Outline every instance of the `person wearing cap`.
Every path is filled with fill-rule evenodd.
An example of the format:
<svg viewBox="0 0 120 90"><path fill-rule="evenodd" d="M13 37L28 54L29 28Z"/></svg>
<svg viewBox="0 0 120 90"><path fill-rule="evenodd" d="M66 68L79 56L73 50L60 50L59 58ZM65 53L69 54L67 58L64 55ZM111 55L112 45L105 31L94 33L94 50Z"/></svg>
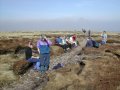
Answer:
<svg viewBox="0 0 120 90"><path fill-rule="evenodd" d="M37 47L40 57L40 71L41 73L45 73L45 70L46 72L49 68L50 60L50 47L52 44L52 42L48 39L47 39L45 35L41 35L39 40L37 42Z"/></svg>
<svg viewBox="0 0 120 90"><path fill-rule="evenodd" d="M35 70L39 70L40 68L40 59L32 56L32 50L33 46L32 42L29 42L27 47L25 49L25 56L27 61L32 63L35 64L34 68Z"/></svg>

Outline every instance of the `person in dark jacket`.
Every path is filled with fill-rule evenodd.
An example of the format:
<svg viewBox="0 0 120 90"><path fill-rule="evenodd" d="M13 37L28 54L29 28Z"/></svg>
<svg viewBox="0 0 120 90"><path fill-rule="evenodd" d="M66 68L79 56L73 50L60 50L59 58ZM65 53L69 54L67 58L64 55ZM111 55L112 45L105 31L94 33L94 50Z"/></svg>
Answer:
<svg viewBox="0 0 120 90"><path fill-rule="evenodd" d="M89 37L87 40L86 47L93 47L93 43L92 38Z"/></svg>
<svg viewBox="0 0 120 90"><path fill-rule="evenodd" d="M33 47L32 42L29 42L28 46L25 48L25 57L27 61L35 64L34 69L39 70L40 68L40 59L32 56L32 49Z"/></svg>

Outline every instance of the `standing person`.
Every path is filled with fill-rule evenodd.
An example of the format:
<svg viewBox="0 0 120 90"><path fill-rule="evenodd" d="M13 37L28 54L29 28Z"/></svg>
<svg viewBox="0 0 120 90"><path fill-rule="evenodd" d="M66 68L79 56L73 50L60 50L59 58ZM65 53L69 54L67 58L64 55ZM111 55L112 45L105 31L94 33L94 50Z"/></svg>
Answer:
<svg viewBox="0 0 120 90"><path fill-rule="evenodd" d="M107 36L106 31L103 31L102 35L101 33L102 40L101 44L106 44L107 38Z"/></svg>
<svg viewBox="0 0 120 90"><path fill-rule="evenodd" d="M88 30L88 38L91 38L91 32L92 31Z"/></svg>
<svg viewBox="0 0 120 90"><path fill-rule="evenodd" d="M34 69L39 70L40 68L40 59L32 56L32 50L33 46L32 42L29 42L27 47L25 49L25 56L27 61L33 63L35 63Z"/></svg>
<svg viewBox="0 0 120 90"><path fill-rule="evenodd" d="M49 68L50 60L50 45L52 45L52 42L51 41L47 39L45 35L41 35L39 40L37 42L37 48L40 55L40 71L41 73L45 73L45 70L46 72Z"/></svg>

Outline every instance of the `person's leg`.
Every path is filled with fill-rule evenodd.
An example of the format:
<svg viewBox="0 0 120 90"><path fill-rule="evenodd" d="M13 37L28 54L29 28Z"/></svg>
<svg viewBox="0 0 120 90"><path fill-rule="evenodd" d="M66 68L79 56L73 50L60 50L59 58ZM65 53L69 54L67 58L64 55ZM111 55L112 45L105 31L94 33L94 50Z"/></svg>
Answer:
<svg viewBox="0 0 120 90"><path fill-rule="evenodd" d="M65 49L64 45L59 45L64 49Z"/></svg>
<svg viewBox="0 0 120 90"><path fill-rule="evenodd" d="M38 62L39 62L39 59L35 58L31 58L26 61L28 61L33 63Z"/></svg>
<svg viewBox="0 0 120 90"><path fill-rule="evenodd" d="M75 48L77 45L77 41L75 41Z"/></svg>
<svg viewBox="0 0 120 90"><path fill-rule="evenodd" d="M50 59L50 54L46 54L45 57L46 58L45 63L45 69L48 70L49 69Z"/></svg>
<svg viewBox="0 0 120 90"><path fill-rule="evenodd" d="M106 45L106 40L104 40L104 41Z"/></svg>
<svg viewBox="0 0 120 90"><path fill-rule="evenodd" d="M40 70L40 62L36 62L36 65L35 66L37 70Z"/></svg>
<svg viewBox="0 0 120 90"><path fill-rule="evenodd" d="M66 48L69 48L69 46L70 45L66 44Z"/></svg>
<svg viewBox="0 0 120 90"><path fill-rule="evenodd" d="M44 64L44 55L42 54L40 54L40 65L43 66Z"/></svg>
<svg viewBox="0 0 120 90"><path fill-rule="evenodd" d="M73 43L72 46L73 49L75 47L75 43Z"/></svg>
<svg viewBox="0 0 120 90"><path fill-rule="evenodd" d="M65 48L66 51L67 49L67 44L64 44Z"/></svg>
<svg viewBox="0 0 120 90"><path fill-rule="evenodd" d="M63 49L65 53L66 49L65 45L61 45L61 46Z"/></svg>
<svg viewBox="0 0 120 90"><path fill-rule="evenodd" d="M64 44L64 51L66 54L67 48L67 44Z"/></svg>
<svg viewBox="0 0 120 90"><path fill-rule="evenodd" d="M71 50L72 46L71 43L70 45L69 43L68 46Z"/></svg>
<svg viewBox="0 0 120 90"><path fill-rule="evenodd" d="M36 58L31 58L29 59L28 60L28 61L34 64L34 69L39 69L40 64L39 66L40 62L40 60Z"/></svg>
<svg viewBox="0 0 120 90"><path fill-rule="evenodd" d="M106 44L105 40L102 40L101 44L104 45L102 44Z"/></svg>
<svg viewBox="0 0 120 90"><path fill-rule="evenodd" d="M45 63L45 54L41 54L40 57L40 71L43 75L45 72L45 65L44 67Z"/></svg>

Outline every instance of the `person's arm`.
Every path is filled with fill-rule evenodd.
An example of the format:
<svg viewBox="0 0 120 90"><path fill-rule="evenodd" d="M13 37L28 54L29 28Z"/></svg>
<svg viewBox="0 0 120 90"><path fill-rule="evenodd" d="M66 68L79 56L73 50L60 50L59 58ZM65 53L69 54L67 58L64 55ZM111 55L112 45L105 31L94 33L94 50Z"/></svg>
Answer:
<svg viewBox="0 0 120 90"><path fill-rule="evenodd" d="M72 45L73 43L73 39L74 38L70 37L69 41Z"/></svg>
<svg viewBox="0 0 120 90"><path fill-rule="evenodd" d="M68 44L72 44L71 43L67 38L66 41Z"/></svg>
<svg viewBox="0 0 120 90"><path fill-rule="evenodd" d="M105 34L105 38L107 41L107 34Z"/></svg>
<svg viewBox="0 0 120 90"><path fill-rule="evenodd" d="M40 42L39 40L37 43L37 49L40 55L40 48L39 50Z"/></svg>
<svg viewBox="0 0 120 90"><path fill-rule="evenodd" d="M40 55L40 49L38 47L37 49Z"/></svg>
<svg viewBox="0 0 120 90"><path fill-rule="evenodd" d="M52 42L48 39L46 39L48 44L49 44L50 47L52 44Z"/></svg>

